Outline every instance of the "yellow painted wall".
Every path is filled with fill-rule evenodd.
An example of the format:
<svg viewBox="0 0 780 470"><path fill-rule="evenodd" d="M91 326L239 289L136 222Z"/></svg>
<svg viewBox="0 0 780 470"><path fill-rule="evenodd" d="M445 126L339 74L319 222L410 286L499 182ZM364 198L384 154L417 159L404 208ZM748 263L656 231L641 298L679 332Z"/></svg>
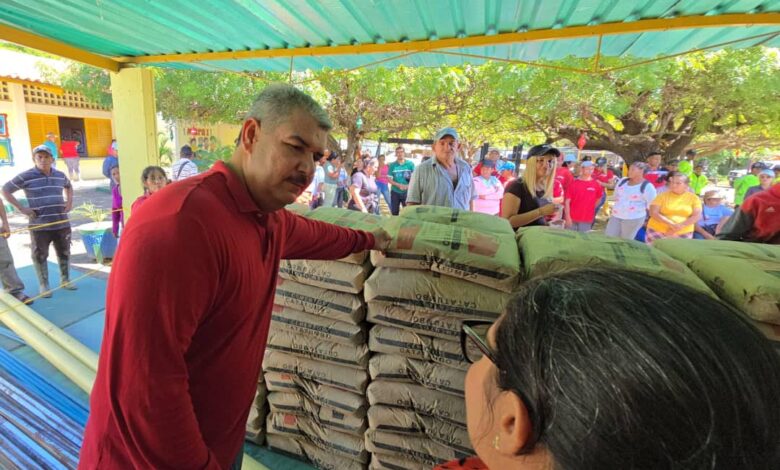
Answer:
<svg viewBox="0 0 780 470"><path fill-rule="evenodd" d="M197 139L205 138L208 140L211 136L215 137L218 143L223 146L228 145L232 146L241 128L240 124L230 124L224 123L210 124L206 124L189 121L176 121L175 123L177 148L175 154L178 158L178 150L184 145L188 145L191 138L195 137ZM191 128L195 128L201 130L205 130L208 134L207 136L199 135L193 136L188 133Z"/></svg>
<svg viewBox="0 0 780 470"><path fill-rule="evenodd" d="M47 132L54 132L57 136L57 145L60 146L60 132L58 120L58 116L49 114L27 113L27 118L30 141L32 148L42 144L45 141Z"/></svg>
<svg viewBox="0 0 780 470"><path fill-rule="evenodd" d="M89 118L84 118L87 149L89 157L105 157L111 144L112 138L112 129L111 120L107 119Z"/></svg>

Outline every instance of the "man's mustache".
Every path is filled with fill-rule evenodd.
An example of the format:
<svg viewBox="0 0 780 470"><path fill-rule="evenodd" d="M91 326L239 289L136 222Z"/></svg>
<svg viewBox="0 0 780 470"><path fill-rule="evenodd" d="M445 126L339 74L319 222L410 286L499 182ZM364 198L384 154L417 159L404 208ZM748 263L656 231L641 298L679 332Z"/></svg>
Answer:
<svg viewBox="0 0 780 470"><path fill-rule="evenodd" d="M307 175L305 174L299 173L297 174L292 176L287 180L296 185L303 186L307 186L310 182L311 178Z"/></svg>

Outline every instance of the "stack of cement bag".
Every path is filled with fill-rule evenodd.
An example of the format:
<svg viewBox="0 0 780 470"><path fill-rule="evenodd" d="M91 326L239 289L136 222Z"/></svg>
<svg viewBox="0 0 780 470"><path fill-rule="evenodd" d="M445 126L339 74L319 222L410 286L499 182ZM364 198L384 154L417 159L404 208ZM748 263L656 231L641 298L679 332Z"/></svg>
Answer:
<svg viewBox="0 0 780 470"><path fill-rule="evenodd" d="M714 297L713 291L682 262L674 259L668 255L643 243L614 238L592 233L581 233L565 230L550 230L544 227L529 227L518 230L517 238L524 269L524 276L528 279L551 273L586 267L619 268L642 272L686 285Z"/></svg>
<svg viewBox="0 0 780 470"><path fill-rule="evenodd" d="M371 454L371 469L429 469L441 462L474 454L467 433L463 388L467 364L462 356L460 341L461 321L468 319L495 320L501 313L519 277L519 257L512 229L506 221L494 217L442 208L416 206L404 209L399 217L386 220L383 226L393 238L392 246L384 254L372 251L372 260L377 267L364 286L368 321L373 325L369 334L369 348L372 352L369 368L371 380L367 393L369 403L366 445Z"/></svg>
<svg viewBox="0 0 780 470"><path fill-rule="evenodd" d="M262 372L258 380L258 382L255 396L248 418L246 426L245 439L258 445L262 445L265 440L265 423L268 412L267 399L267 390Z"/></svg>
<svg viewBox="0 0 780 470"><path fill-rule="evenodd" d="M368 372L369 357L367 330L364 322L366 311L362 293L364 283L373 269L366 253L357 253L339 261L283 260L280 266L274 307L263 366L268 393L267 441L271 448L304 458L321 468L342 470L365 469L369 459L363 436L367 426L367 404L365 394L369 379ZM376 228L379 218L353 211L322 207L305 215L310 218L368 231Z"/></svg>
<svg viewBox="0 0 780 470"><path fill-rule="evenodd" d="M685 264L697 275L723 300L743 312L754 321L754 325L780 348L780 247L773 245L726 241L708 241L673 239L655 241L654 247Z"/></svg>

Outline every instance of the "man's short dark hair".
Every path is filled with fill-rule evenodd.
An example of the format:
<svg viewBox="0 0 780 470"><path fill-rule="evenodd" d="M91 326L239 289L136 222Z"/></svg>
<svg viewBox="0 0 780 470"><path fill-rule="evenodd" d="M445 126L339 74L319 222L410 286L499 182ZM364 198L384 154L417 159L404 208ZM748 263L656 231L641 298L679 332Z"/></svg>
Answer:
<svg viewBox="0 0 780 470"><path fill-rule="evenodd" d="M661 152L655 151L651 151L646 157L645 159L649 159L651 157L658 155L658 156L662 156Z"/></svg>

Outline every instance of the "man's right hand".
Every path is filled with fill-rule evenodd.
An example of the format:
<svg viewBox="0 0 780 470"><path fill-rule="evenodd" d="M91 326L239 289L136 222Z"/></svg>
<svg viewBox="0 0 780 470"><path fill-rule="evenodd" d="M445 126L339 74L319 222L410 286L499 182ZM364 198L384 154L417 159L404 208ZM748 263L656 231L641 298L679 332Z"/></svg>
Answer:
<svg viewBox="0 0 780 470"><path fill-rule="evenodd" d="M373 250L385 252L389 248L392 238L388 232L383 229L379 228L372 232L375 240L375 244Z"/></svg>
<svg viewBox="0 0 780 470"><path fill-rule="evenodd" d="M20 212L30 218L33 218L37 216L36 212L32 209L28 207L22 207L21 209L20 207Z"/></svg>

